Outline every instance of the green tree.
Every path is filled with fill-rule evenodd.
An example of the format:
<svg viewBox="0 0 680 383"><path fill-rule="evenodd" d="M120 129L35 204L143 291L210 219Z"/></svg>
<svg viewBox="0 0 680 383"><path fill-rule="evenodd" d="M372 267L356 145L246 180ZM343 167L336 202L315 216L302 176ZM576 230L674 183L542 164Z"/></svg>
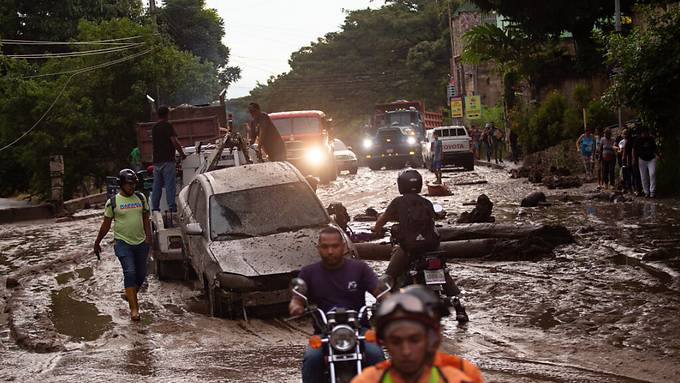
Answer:
<svg viewBox="0 0 680 383"><path fill-rule="evenodd" d="M351 140L359 138L353 136L370 118L374 104L402 99L424 100L429 110L437 110L446 104L446 85L449 79L450 46L447 19L447 3L428 0L389 1L379 9L368 9L349 11L339 32L332 32L292 54L289 61L291 71L271 78L265 84L261 84L251 92L250 98L260 102L267 111L275 111L297 109L320 109L334 117L339 135Z"/></svg>
<svg viewBox="0 0 680 383"><path fill-rule="evenodd" d="M213 64L219 71L219 78L221 83L226 86L240 79L240 68L229 66L229 49L221 42L225 34L224 22L215 9L207 8L204 0L167 0L159 11L159 22L180 49L190 51L196 56Z"/></svg>
<svg viewBox="0 0 680 383"><path fill-rule="evenodd" d="M680 9L676 6L670 8L667 12L659 13L658 9L647 11L644 27L638 27L628 36L611 35L607 40L607 58L609 65L616 68L613 85L607 91L606 99L610 106L616 106L618 98L626 106L637 112L645 126L649 127L659 140L664 157L660 164L659 182L662 189L679 191L680 167L676 166L680 159L680 110L678 106L680 102L680 47Z"/></svg>

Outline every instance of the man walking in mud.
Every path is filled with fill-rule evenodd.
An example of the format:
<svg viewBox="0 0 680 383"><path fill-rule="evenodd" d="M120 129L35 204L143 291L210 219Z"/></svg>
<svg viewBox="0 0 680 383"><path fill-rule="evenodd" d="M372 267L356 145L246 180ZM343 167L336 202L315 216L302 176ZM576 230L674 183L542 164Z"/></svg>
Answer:
<svg viewBox="0 0 680 383"><path fill-rule="evenodd" d="M252 143L256 143L261 147L268 156L270 161L287 161L285 145L276 127L269 116L265 113L261 111L259 104L253 102L248 105L248 110L252 117L250 125L250 135Z"/></svg>
<svg viewBox="0 0 680 383"><path fill-rule="evenodd" d="M149 206L144 194L134 191L139 181L134 171L130 169L124 169L119 172L118 183L121 191L106 202L104 218L94 245L94 251L98 257L101 252L100 243L110 229L112 221L114 223L114 252L121 264L124 278L125 296L129 304L131 319L136 322L140 319L137 295L138 290L144 283L147 272L147 257L152 240L149 216Z"/></svg>

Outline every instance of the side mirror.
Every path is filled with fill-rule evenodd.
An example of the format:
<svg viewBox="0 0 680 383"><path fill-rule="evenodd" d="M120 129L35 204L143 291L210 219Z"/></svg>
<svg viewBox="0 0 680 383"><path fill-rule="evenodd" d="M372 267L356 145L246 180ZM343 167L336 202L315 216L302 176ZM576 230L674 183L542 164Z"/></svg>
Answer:
<svg viewBox="0 0 680 383"><path fill-rule="evenodd" d="M307 292L307 286L305 281L300 278L293 278L290 283L292 293L297 296L301 298L305 301L307 301L307 297L305 295Z"/></svg>
<svg viewBox="0 0 680 383"><path fill-rule="evenodd" d="M353 151L353 150L352 146L347 146L347 150L352 151Z"/></svg>
<svg viewBox="0 0 680 383"><path fill-rule="evenodd" d="M186 225L186 233L189 235L201 235L203 234L203 230L199 222L193 222L195 223L190 223Z"/></svg>

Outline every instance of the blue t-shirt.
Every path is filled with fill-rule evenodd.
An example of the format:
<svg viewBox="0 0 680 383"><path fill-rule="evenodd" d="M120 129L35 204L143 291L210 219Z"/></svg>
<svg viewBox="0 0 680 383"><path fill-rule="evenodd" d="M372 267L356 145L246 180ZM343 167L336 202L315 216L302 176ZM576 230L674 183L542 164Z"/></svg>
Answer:
<svg viewBox="0 0 680 383"><path fill-rule="evenodd" d="M318 262L304 267L300 270L298 277L306 282L308 289L307 298L325 312L329 312L332 308L339 307L358 311L365 303L365 293L374 291L377 287L379 282L377 274L364 262L347 258L339 269L329 270L323 267L322 262Z"/></svg>

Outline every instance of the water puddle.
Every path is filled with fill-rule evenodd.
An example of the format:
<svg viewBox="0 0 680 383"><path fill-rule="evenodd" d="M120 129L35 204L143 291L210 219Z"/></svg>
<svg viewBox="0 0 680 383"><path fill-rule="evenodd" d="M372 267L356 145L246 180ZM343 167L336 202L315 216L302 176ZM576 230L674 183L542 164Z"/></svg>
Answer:
<svg viewBox="0 0 680 383"><path fill-rule="evenodd" d="M58 284L61 285L67 284L68 282L77 278L81 279L85 281L89 279L93 276L93 271L92 267L86 267L59 274L55 278Z"/></svg>
<svg viewBox="0 0 680 383"><path fill-rule="evenodd" d="M57 331L62 334L73 337L75 340L92 341L98 338L112 326L112 318L108 315L101 315L94 304L77 300L72 297L73 288L68 287L60 290L53 291L51 295L50 313L50 317Z"/></svg>

